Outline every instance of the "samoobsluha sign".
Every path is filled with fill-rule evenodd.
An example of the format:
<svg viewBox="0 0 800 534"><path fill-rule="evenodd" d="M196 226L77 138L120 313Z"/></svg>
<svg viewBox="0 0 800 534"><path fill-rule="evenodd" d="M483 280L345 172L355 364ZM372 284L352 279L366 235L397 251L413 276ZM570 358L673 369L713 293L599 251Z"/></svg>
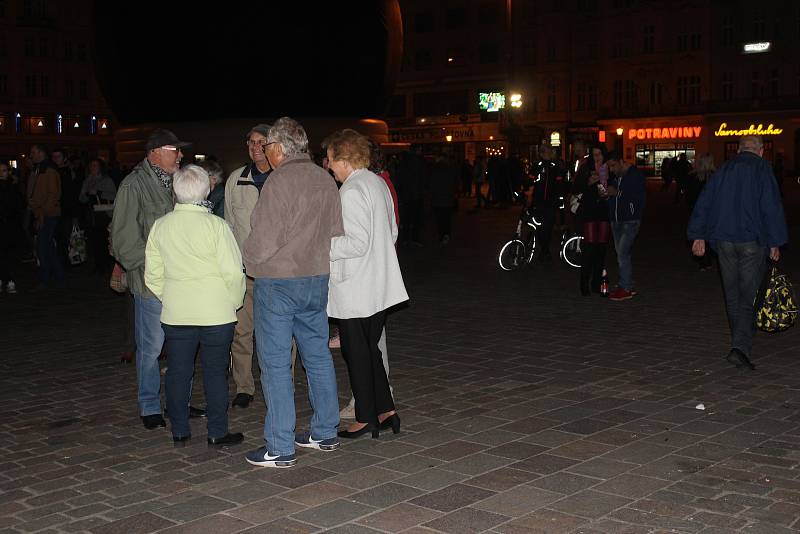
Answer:
<svg viewBox="0 0 800 534"><path fill-rule="evenodd" d="M723 122L714 133L714 136L719 137L738 136L756 136L779 135L783 132L783 129L777 128L771 122L765 129L762 123L760 123L756 126L755 124L750 124L748 128L739 129L729 128L727 123Z"/></svg>

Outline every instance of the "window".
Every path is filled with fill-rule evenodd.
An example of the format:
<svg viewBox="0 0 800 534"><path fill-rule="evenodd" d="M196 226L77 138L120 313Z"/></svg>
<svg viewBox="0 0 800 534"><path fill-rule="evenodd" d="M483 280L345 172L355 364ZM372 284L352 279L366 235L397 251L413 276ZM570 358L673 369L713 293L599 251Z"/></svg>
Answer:
<svg viewBox="0 0 800 534"><path fill-rule="evenodd" d="M74 98L75 94L74 89L74 84L73 80L66 80L65 83L65 97L69 99L70 99Z"/></svg>
<svg viewBox="0 0 800 534"><path fill-rule="evenodd" d="M700 80L699 76L684 76L678 78L677 89L677 99L679 104L684 105L692 105L700 102Z"/></svg>
<svg viewBox="0 0 800 534"><path fill-rule="evenodd" d="M626 80L625 83L624 102L624 106L630 109L634 109L638 107L638 88L633 80Z"/></svg>
<svg viewBox="0 0 800 534"><path fill-rule="evenodd" d="M478 9L478 19L482 26L499 24L501 17L501 9L500 11L501 4L496 0L489 0L481 3Z"/></svg>
<svg viewBox="0 0 800 534"><path fill-rule="evenodd" d="M73 51L73 43L68 41L64 43L64 60L67 61L72 61L74 56Z"/></svg>
<svg viewBox="0 0 800 534"><path fill-rule="evenodd" d="M753 71L751 77L751 97L756 98L760 96L762 91L761 89L760 76L759 71Z"/></svg>
<svg viewBox="0 0 800 534"><path fill-rule="evenodd" d="M37 97L37 84L38 80L36 75L25 75L25 97Z"/></svg>
<svg viewBox="0 0 800 534"><path fill-rule="evenodd" d="M576 90L577 95L576 110L579 111L584 111L586 107L586 82L578 82L577 87L577 92Z"/></svg>
<svg viewBox="0 0 800 534"><path fill-rule="evenodd" d="M467 91L455 90L457 91L438 92L418 93L413 95L413 113L417 116L433 115L458 114L468 113L469 100Z"/></svg>
<svg viewBox="0 0 800 534"><path fill-rule="evenodd" d="M613 107L617 110L621 110L623 106L623 81L619 80L615 80L613 84Z"/></svg>
<svg viewBox="0 0 800 534"><path fill-rule="evenodd" d="M479 48L479 62L482 64L493 64L499 62L499 54L498 45L494 43L482 43Z"/></svg>
<svg viewBox="0 0 800 534"><path fill-rule="evenodd" d="M598 9L598 0L578 0L578 10L581 14L588 15L595 14Z"/></svg>
<svg viewBox="0 0 800 534"><path fill-rule="evenodd" d="M39 18L46 16L46 0L24 0L23 5L23 13L26 18L34 17Z"/></svg>
<svg viewBox="0 0 800 534"><path fill-rule="evenodd" d="M754 14L752 22L752 32L753 40L757 41L761 41L765 39L766 32L766 28L764 11L762 9L758 9Z"/></svg>
<svg viewBox="0 0 800 534"><path fill-rule="evenodd" d="M657 106L662 104L662 100L663 84L656 82L652 82L650 86L650 105Z"/></svg>
<svg viewBox="0 0 800 534"><path fill-rule="evenodd" d="M79 43L77 49L77 59L79 62L83 62L86 60L87 54L87 48L85 43Z"/></svg>
<svg viewBox="0 0 800 534"><path fill-rule="evenodd" d="M447 50L447 55L445 59L445 66L450 67L463 66L466 55L463 47L455 47Z"/></svg>
<svg viewBox="0 0 800 534"><path fill-rule="evenodd" d="M395 95L390 98L389 103L386 114L389 117L406 117L406 94L401 94L399 95Z"/></svg>
<svg viewBox="0 0 800 534"><path fill-rule="evenodd" d="M26 36L24 42L24 51L25 57L34 57L34 40L32 36Z"/></svg>
<svg viewBox="0 0 800 534"><path fill-rule="evenodd" d="M552 45L549 45L547 49L547 55L546 60L551 63L556 61L556 47Z"/></svg>
<svg viewBox="0 0 800 534"><path fill-rule="evenodd" d="M587 94L588 92L588 109L594 111L598 109L598 89L596 84L589 84Z"/></svg>
<svg viewBox="0 0 800 534"><path fill-rule="evenodd" d="M87 99L88 97L88 84L86 80L81 80L80 83L79 90L79 94L81 99Z"/></svg>
<svg viewBox="0 0 800 534"><path fill-rule="evenodd" d="M48 76L41 75L40 78L40 95L43 97L49 97L49 80Z"/></svg>
<svg viewBox="0 0 800 534"><path fill-rule="evenodd" d="M415 70L422 71L430 69L433 63L431 51L427 49L418 50L415 54Z"/></svg>
<svg viewBox="0 0 800 534"><path fill-rule="evenodd" d="M777 97L779 93L780 84L780 80L779 71L776 69L772 69L770 72L769 87L769 96L773 97Z"/></svg>
<svg viewBox="0 0 800 534"><path fill-rule="evenodd" d="M49 56L48 49L49 47L47 38L40 38L39 45L39 56L43 58L45 58Z"/></svg>
<svg viewBox="0 0 800 534"><path fill-rule="evenodd" d="M629 40L623 37L617 37L614 41L612 45L612 58L622 58L631 56L631 44Z"/></svg>
<svg viewBox="0 0 800 534"><path fill-rule="evenodd" d="M734 96L734 85L733 81L734 77L732 72L724 72L722 78L722 100L727 101L733 100Z"/></svg>
<svg viewBox="0 0 800 534"><path fill-rule="evenodd" d="M735 40L734 37L734 17L731 15L724 15L722 23L721 42L722 46L732 46Z"/></svg>
<svg viewBox="0 0 800 534"><path fill-rule="evenodd" d="M535 65L537 61L537 39L535 35L528 35L523 38L521 44L520 63L524 65Z"/></svg>
<svg viewBox="0 0 800 534"><path fill-rule="evenodd" d="M466 12L465 8L461 7L454 7L452 8L448 8L446 12L446 25L447 29L451 30L455 29L459 29L465 26L466 22Z"/></svg>
<svg viewBox="0 0 800 534"><path fill-rule="evenodd" d="M642 49L643 53L648 54L654 53L655 49L654 42L655 44L655 27L651 25L644 27L643 32L643 45Z"/></svg>
<svg viewBox="0 0 800 534"><path fill-rule="evenodd" d="M547 102L546 111L550 112L554 112L556 109L556 92L557 88L556 83L557 82L550 80L547 85Z"/></svg>
<svg viewBox="0 0 800 534"><path fill-rule="evenodd" d="M694 51L702 49L702 43L701 34L695 33L690 36L690 48Z"/></svg>
<svg viewBox="0 0 800 534"><path fill-rule="evenodd" d="M414 31L417 33L428 33L433 31L434 23L433 13L430 11L418 13L414 15Z"/></svg>
<svg viewBox="0 0 800 534"><path fill-rule="evenodd" d="M682 34L678 36L677 49L680 52L684 52L688 50L688 48L689 36L686 34Z"/></svg>

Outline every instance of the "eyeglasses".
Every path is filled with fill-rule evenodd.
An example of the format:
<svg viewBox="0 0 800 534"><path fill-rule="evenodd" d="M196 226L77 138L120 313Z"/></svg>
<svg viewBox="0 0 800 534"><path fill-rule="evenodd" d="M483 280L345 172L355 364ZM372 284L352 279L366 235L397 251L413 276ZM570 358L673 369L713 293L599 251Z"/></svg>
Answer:
<svg viewBox="0 0 800 534"><path fill-rule="evenodd" d="M267 143L265 139L255 140L248 139L247 141L246 139L246 145L251 146L265 146Z"/></svg>

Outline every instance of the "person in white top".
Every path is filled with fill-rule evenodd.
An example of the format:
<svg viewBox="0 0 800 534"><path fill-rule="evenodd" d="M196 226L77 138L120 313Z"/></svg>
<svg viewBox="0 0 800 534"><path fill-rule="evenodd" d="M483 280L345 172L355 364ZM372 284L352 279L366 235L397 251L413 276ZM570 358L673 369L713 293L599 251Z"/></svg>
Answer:
<svg viewBox="0 0 800 534"><path fill-rule="evenodd" d="M346 362L355 404L356 421L337 435L343 438L355 438L368 433L377 439L380 429L390 429L399 433L400 421L395 409L378 342L384 326L387 309L408 299L394 245L398 234L391 194L383 179L368 170L370 150L367 138L353 130L342 130L331 135L325 142L330 168L342 186L340 192L345 235L331 239L331 261L328 308L328 315L339 319L342 354Z"/></svg>

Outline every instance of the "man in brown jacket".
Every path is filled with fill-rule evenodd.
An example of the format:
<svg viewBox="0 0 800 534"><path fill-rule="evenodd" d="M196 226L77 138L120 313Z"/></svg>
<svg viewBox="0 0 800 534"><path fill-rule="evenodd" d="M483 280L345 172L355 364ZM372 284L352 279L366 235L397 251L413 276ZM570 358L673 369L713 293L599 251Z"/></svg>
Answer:
<svg viewBox="0 0 800 534"><path fill-rule="evenodd" d="M53 282L62 286L64 278L63 267L57 256L54 239L54 235L61 215L60 199L61 195L61 185L60 176L54 163L50 160L47 148L40 144L35 144L31 147L30 156L33 167L29 180L32 180L28 202L28 206L34 217L34 226L37 232L36 245L36 252L39 262L39 271L40 289L48 286Z"/></svg>
<svg viewBox="0 0 800 534"><path fill-rule="evenodd" d="M302 125L284 116L269 129L265 152L274 170L262 191L251 217L252 231L243 246L243 257L247 274L254 277L254 316L257 352L262 373L261 380L267 408L264 430L265 446L248 453L246 458L249 463L264 467L290 467L296 464L295 445L326 451L335 450L339 445L336 428L339 422L336 379L328 341L327 305L331 238L344 234L340 200L337 188L330 175L311 161L308 152L308 139ZM309 396L313 411L310 431L295 435L296 418L291 367L291 346L294 333L309 385Z"/></svg>

